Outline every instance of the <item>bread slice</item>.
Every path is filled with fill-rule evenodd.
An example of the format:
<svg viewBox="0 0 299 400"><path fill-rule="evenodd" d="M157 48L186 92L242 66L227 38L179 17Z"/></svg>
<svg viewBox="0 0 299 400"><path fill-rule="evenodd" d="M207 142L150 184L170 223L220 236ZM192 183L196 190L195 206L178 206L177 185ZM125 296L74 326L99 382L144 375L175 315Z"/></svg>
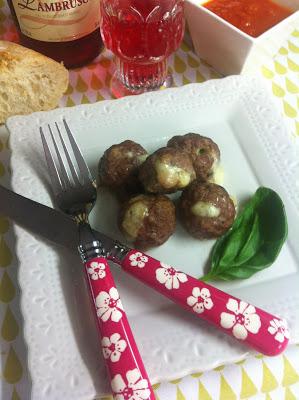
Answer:
<svg viewBox="0 0 299 400"><path fill-rule="evenodd" d="M58 104L59 100L68 87L68 72L63 65L41 54L14 43L0 40L0 124L4 122L10 116L20 114L24 115L36 111L49 110L55 108Z"/></svg>

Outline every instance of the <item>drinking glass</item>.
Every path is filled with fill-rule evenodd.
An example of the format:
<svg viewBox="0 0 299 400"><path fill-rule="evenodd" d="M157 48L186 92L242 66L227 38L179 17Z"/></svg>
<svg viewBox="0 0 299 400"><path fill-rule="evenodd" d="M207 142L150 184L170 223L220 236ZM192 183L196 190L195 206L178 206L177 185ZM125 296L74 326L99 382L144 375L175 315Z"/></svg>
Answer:
<svg viewBox="0 0 299 400"><path fill-rule="evenodd" d="M180 46L184 31L183 0L101 0L101 32L106 47L113 52L116 57L116 77L129 92L139 93L158 89L163 85L167 77L167 58Z"/></svg>

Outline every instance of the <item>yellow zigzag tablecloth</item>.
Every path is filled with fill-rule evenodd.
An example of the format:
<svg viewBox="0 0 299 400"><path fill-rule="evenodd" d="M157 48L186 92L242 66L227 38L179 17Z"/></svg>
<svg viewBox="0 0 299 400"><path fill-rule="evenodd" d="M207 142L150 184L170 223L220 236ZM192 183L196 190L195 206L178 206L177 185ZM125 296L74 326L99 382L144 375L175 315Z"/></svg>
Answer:
<svg viewBox="0 0 299 400"><path fill-rule="evenodd" d="M244 361L219 367L211 371L191 375L175 381L155 385L156 400L230 400L241 399L294 400L299 399L299 346L291 345L283 355L273 358L258 355L249 357ZM26 368L26 348L22 333L22 318L19 306L20 298L14 262L14 255L10 249L13 248L13 239L11 224L7 218L0 216L0 347L1 355L0 378L0 400L27 400L31 385ZM262 67L259 72L268 83L283 112L290 130L299 141L299 23L298 29L293 32L275 57ZM68 89L59 106L71 106L82 103L89 103L111 98L109 87L112 71L111 53L104 52L95 62L88 66L71 72ZM169 68L174 77L174 84L178 86L194 82L202 82L206 80L221 77L210 66L196 56L187 45L183 44L179 50L171 57ZM0 0L0 39L15 40L16 35L5 0ZM8 180L10 172L7 168L8 151L5 137L0 137L0 182Z"/></svg>

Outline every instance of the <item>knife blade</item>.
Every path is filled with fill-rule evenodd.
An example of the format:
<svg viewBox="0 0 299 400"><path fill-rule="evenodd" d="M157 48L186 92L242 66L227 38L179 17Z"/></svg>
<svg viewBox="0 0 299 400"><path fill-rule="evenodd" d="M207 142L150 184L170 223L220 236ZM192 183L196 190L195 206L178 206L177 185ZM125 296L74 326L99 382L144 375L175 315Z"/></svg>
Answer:
<svg viewBox="0 0 299 400"><path fill-rule="evenodd" d="M61 212L18 194L7 188L0 185L0 214L4 215L15 221L19 225L27 230L52 242L67 248L73 251L78 251L77 245L79 240L78 235L78 229L76 223L68 216ZM100 241L105 249L109 249L113 248L115 241L100 232L93 230L96 239Z"/></svg>

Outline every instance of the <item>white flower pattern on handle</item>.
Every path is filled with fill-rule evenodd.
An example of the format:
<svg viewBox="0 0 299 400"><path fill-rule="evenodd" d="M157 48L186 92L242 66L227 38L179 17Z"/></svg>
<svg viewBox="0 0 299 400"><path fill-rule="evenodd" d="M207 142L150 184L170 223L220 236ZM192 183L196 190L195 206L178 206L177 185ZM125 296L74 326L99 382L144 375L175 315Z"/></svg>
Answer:
<svg viewBox="0 0 299 400"><path fill-rule="evenodd" d="M144 255L140 252L135 252L137 253L134 253L129 256L130 264L132 266L136 266L140 268L144 268L146 263L148 262L148 257Z"/></svg>
<svg viewBox="0 0 299 400"><path fill-rule="evenodd" d="M209 310L213 307L213 303L211 297L209 289L205 288L200 289L199 287L194 287L192 291L192 296L187 297L187 304L191 307L192 307L195 312L200 314L204 312L205 309Z"/></svg>
<svg viewBox="0 0 299 400"><path fill-rule="evenodd" d="M96 280L105 278L106 274L105 269L106 268L104 263L93 262L92 261L87 270L90 275L92 280Z"/></svg>
<svg viewBox="0 0 299 400"><path fill-rule="evenodd" d="M121 353L126 349L127 345L126 341L123 338L122 340L120 334L116 333L115 333L110 336L110 338L106 337L103 337L102 342L102 347L104 358L106 359L110 358L111 362L118 362L121 356Z"/></svg>
<svg viewBox="0 0 299 400"><path fill-rule="evenodd" d="M97 309L97 315L101 318L103 322L105 322L110 319L114 322L118 322L122 317L122 313L123 307L119 297L118 290L113 286L108 293L104 291L100 292L95 301Z"/></svg>
<svg viewBox="0 0 299 400"><path fill-rule="evenodd" d="M113 391L113 398L116 400L148 400L150 397L150 391L148 387L148 381L145 379L141 379L141 375L137 368L127 371L126 375L127 385L122 377L119 373L113 378L111 382L111 386Z"/></svg>
<svg viewBox="0 0 299 400"><path fill-rule="evenodd" d="M170 290L173 289L178 289L180 285L180 282L183 283L187 282L188 278L187 278L186 274L183 273L176 270L172 267L168 265L161 262L160 265L162 266L156 270L156 280L162 284L165 284L165 287Z"/></svg>
<svg viewBox="0 0 299 400"><path fill-rule="evenodd" d="M221 312L221 326L226 329L232 329L232 333L237 339L244 340L247 338L249 332L253 334L257 334L261 326L260 318L256 311L255 307L241 300L239 305L237 300L230 298L226 304L226 308L233 313Z"/></svg>
<svg viewBox="0 0 299 400"><path fill-rule="evenodd" d="M272 335L276 335L274 337L278 342L283 343L286 337L287 340L288 338L289 340L290 336L286 321L285 320L281 320L274 318L274 319L270 321L270 324L268 328L268 332Z"/></svg>

